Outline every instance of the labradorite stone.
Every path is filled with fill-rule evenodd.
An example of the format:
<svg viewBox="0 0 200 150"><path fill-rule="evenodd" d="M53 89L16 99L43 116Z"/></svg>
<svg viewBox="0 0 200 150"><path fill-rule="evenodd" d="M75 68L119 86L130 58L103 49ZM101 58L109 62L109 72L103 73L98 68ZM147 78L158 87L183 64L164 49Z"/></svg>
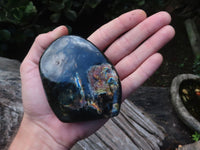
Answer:
<svg viewBox="0 0 200 150"><path fill-rule="evenodd" d="M119 112L120 107L121 103L121 86L119 78L116 71L112 65L108 60L92 43L80 37L76 36L63 36L52 43L46 50L42 56L40 60L40 73L44 89L50 106L55 114L61 121L66 122L72 122L92 120L111 117L116 116Z"/></svg>

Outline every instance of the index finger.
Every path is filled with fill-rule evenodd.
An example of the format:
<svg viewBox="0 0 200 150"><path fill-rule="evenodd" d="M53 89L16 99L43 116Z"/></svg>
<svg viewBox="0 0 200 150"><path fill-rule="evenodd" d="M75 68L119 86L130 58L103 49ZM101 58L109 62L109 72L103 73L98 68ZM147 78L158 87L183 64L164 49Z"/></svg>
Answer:
<svg viewBox="0 0 200 150"><path fill-rule="evenodd" d="M68 33L68 29L64 26L60 26L54 29L54 30L47 33L44 33L37 36L32 46L25 59L26 60L28 59L29 60L35 64L37 65L39 62L40 58L47 47L54 41L58 38L64 35L67 35Z"/></svg>

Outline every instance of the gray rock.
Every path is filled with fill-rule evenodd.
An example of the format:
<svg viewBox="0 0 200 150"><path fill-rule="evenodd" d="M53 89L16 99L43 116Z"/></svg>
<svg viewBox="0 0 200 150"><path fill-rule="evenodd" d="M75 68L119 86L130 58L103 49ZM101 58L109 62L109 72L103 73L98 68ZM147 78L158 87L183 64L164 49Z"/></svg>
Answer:
<svg viewBox="0 0 200 150"><path fill-rule="evenodd" d="M179 92L179 89L182 82L183 84L183 81L191 79L195 80L199 80L200 78L198 75L188 74L180 74L173 79L170 91L171 94L171 98L173 106L178 115L183 122L190 128L195 131L200 132L200 123L196 118L192 116L184 105L181 99Z"/></svg>
<svg viewBox="0 0 200 150"><path fill-rule="evenodd" d="M0 57L0 122L0 149L3 149L9 142L12 138L13 134L19 125L22 117L23 111L23 109L21 99L21 84L19 70L20 62L16 61L17 60L12 60L5 58Z"/></svg>
<svg viewBox="0 0 200 150"><path fill-rule="evenodd" d="M0 70L3 71L15 72L19 72L20 62L16 60L6 58L2 57L0 57Z"/></svg>

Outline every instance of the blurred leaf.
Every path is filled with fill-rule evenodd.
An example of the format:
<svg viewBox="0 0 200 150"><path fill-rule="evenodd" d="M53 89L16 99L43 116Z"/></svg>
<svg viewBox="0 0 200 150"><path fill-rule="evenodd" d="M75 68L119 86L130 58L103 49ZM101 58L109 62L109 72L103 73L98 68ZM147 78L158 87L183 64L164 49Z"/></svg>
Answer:
<svg viewBox="0 0 200 150"><path fill-rule="evenodd" d="M64 10L65 4L64 2L59 2L50 0L52 1L49 2L49 5L48 9L54 12L58 12L62 10L63 8Z"/></svg>
<svg viewBox="0 0 200 150"><path fill-rule="evenodd" d="M197 55L195 59L192 67L194 75L195 74L200 75L200 55Z"/></svg>
<svg viewBox="0 0 200 150"><path fill-rule="evenodd" d="M16 25L23 24L27 24L25 23L29 22L30 18L34 14L36 14L37 10L32 1L26 0L18 0L20 1L13 0L5 1L7 0L2 0L1 3L1 7L2 7L0 15L0 21L3 22L7 22L12 23Z"/></svg>
<svg viewBox="0 0 200 150"><path fill-rule="evenodd" d="M145 0L139 0L137 3L138 6L143 6L145 4Z"/></svg>
<svg viewBox="0 0 200 150"><path fill-rule="evenodd" d="M92 8L98 7L96 6L103 0L87 0L86 4L87 2L87 6L88 5Z"/></svg>
<svg viewBox="0 0 200 150"><path fill-rule="evenodd" d="M23 17L23 8L17 8L19 7L11 9L11 18L12 16L11 20L12 18L16 23L20 22L20 21Z"/></svg>
<svg viewBox="0 0 200 150"><path fill-rule="evenodd" d="M50 18L50 19L53 23L57 23L59 21L61 14L59 13L55 13L51 15Z"/></svg>
<svg viewBox="0 0 200 150"><path fill-rule="evenodd" d="M69 20L74 21L77 19L77 13L73 10L67 10L65 13L65 15Z"/></svg>
<svg viewBox="0 0 200 150"><path fill-rule="evenodd" d="M8 41L10 39L11 35L10 31L9 31L5 29L1 30L0 31L0 41Z"/></svg>
<svg viewBox="0 0 200 150"><path fill-rule="evenodd" d="M94 10L90 8L94 8L103 0L42 0L38 1L28 0L0 0L0 24L2 24L2 28L7 30L0 30L0 53L8 55L16 55L13 53L9 53L17 47L20 49L19 55L21 55L29 45L31 45L34 40L35 36L41 33L50 31L60 24L67 24L71 21L75 21L83 12L90 13ZM68 25L67 27L70 34L72 32L72 28Z"/></svg>
<svg viewBox="0 0 200 150"><path fill-rule="evenodd" d="M0 14L0 22L5 22L3 21L7 20L6 15L6 13L2 11Z"/></svg>
<svg viewBox="0 0 200 150"><path fill-rule="evenodd" d="M65 6L64 11L71 9L72 5L73 3L74 5L74 1L71 0L67 0L63 3L65 3Z"/></svg>
<svg viewBox="0 0 200 150"><path fill-rule="evenodd" d="M25 9L25 13L28 14L36 13L37 11L36 7L33 5L32 1L30 1L28 5L27 5Z"/></svg>
<svg viewBox="0 0 200 150"><path fill-rule="evenodd" d="M77 8L79 7L80 8L83 4L83 2L79 1L73 1L73 6Z"/></svg>

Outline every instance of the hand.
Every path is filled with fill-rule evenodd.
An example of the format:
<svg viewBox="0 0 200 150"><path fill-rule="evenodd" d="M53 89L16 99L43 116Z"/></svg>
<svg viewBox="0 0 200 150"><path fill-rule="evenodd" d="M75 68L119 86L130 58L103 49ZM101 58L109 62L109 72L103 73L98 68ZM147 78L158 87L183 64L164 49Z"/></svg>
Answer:
<svg viewBox="0 0 200 150"><path fill-rule="evenodd" d="M141 10L134 10L123 15L104 25L91 35L88 40L95 44L102 52L103 50L105 54L114 65L120 77L122 85L122 99L124 99L152 75L162 62L162 56L157 51L173 38L175 32L173 28L169 25L171 18L169 14L165 12L160 12L147 18L145 12ZM25 140L30 140L31 134L35 135L29 131L39 134L38 137L46 146L53 147L54 144L57 149L63 149L70 148L79 140L90 135L102 126L107 120L105 119L100 120L76 123L63 123L59 121L50 108L45 95L39 73L39 60L44 51L53 41L62 36L68 34L67 27L61 26L52 31L38 36L32 46L29 52L23 62L20 69L22 82L22 96L24 108L24 116L19 131L12 144L11 147L15 145L15 149L17 149L16 144L19 143L19 139L26 135Z"/></svg>

